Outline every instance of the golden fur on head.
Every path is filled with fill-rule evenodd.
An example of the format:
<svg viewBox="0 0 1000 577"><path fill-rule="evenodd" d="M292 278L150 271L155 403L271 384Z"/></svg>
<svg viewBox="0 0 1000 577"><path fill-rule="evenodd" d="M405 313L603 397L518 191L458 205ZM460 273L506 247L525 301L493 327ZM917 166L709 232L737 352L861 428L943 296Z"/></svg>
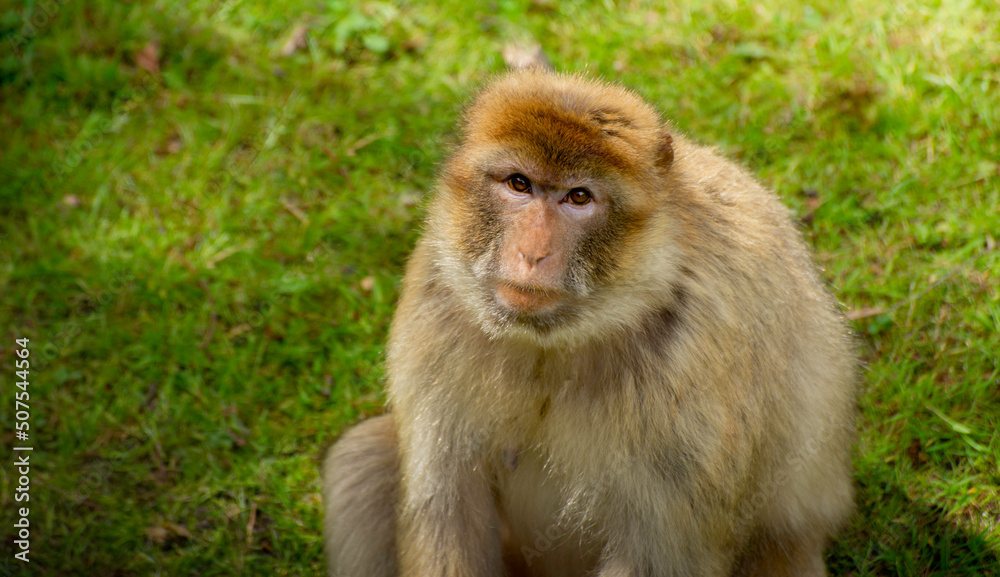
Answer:
<svg viewBox="0 0 1000 577"><path fill-rule="evenodd" d="M570 170L605 170L610 167L622 175L646 175L654 167L658 141L662 136L662 123L656 111L630 90L616 85L595 83L577 75L558 75L535 69L508 74L489 86L465 113L462 152L472 155L482 154L484 150L517 151L526 162L543 164L545 169L556 172Z"/></svg>

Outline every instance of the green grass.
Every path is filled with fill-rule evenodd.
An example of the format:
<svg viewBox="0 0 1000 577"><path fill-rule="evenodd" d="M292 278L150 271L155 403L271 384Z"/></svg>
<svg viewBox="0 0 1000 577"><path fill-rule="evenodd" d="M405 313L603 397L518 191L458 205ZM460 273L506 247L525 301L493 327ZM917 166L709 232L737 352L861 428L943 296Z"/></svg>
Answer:
<svg viewBox="0 0 1000 577"><path fill-rule="evenodd" d="M857 448L858 515L828 553L832 573L843 575L1000 575L1000 237L1000 14L992 0L888 3L875 0L764 3L748 7L733 1L682 3L521 1L408 3L327 1L5 3L0 12L0 326L2 474L0 478L0 575L322 575L318 456L344 426L382 407L383 347L405 259L419 231L423 200L454 137L454 119L475 88L501 69L500 48L508 40L536 36L556 66L625 82L657 104L683 130L747 164L803 218L804 231L845 311L878 310L854 321L866 362ZM31 569L11 560L14 493L13 339L31 338ZM146 73L137 54L152 40L160 46L159 72ZM284 58L280 50L298 25L308 26L307 46Z"/></svg>

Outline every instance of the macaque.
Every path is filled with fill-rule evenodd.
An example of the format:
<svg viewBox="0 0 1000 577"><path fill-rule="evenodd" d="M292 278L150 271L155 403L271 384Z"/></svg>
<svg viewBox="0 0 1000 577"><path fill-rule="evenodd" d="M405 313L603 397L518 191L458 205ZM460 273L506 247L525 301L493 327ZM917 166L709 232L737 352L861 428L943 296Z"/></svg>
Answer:
<svg viewBox="0 0 1000 577"><path fill-rule="evenodd" d="M825 576L822 550L853 511L851 453L858 368L852 339L788 210L738 165L687 139L636 94L619 86L530 67L501 77L485 88L465 112L460 143L443 168L422 236L409 262L386 353L389 413L358 424L330 449L324 465L325 540L331 575L346 577L655 576Z"/></svg>

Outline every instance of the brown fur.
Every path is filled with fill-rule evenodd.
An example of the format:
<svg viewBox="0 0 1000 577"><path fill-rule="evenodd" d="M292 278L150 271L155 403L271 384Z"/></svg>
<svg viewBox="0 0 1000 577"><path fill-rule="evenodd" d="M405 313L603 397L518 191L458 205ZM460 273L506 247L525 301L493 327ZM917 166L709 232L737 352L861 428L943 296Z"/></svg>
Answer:
<svg viewBox="0 0 1000 577"><path fill-rule="evenodd" d="M784 206L742 169L673 130L641 99L621 87L535 69L506 75L484 90L465 115L463 143L447 164L422 237L410 261L388 348L388 388L392 414L354 428L330 452L325 471L327 549L333 576L394 575L421 576L580 575L823 575L822 546L853 510L850 454L856 362L849 337ZM546 203L583 181L596 195L587 218L567 217L566 204ZM495 281L517 277L525 303L540 293L539 309L515 314L498 299ZM510 196L502 179L513 170L537 184L530 197ZM558 295L558 307L545 309L550 295Z"/></svg>

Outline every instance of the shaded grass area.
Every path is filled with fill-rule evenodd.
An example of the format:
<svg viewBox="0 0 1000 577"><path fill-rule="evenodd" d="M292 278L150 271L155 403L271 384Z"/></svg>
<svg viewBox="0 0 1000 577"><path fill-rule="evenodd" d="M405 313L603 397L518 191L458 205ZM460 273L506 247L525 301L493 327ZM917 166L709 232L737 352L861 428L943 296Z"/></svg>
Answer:
<svg viewBox="0 0 1000 577"><path fill-rule="evenodd" d="M1000 575L1000 286L1000 137L1000 15L991 2L779 2L750 6L723 1L674 4L557 2L434 3L342 2L107 2L8 5L0 9L0 360L2 447L13 446L13 339L31 338L32 550L31 570L11 561L15 477L6 456L0 478L0 573L60 575L322 575L318 458L343 427L381 409L382 349L404 261L419 231L423 200L452 141L457 112L476 87L502 68L498 50L506 41L535 36L558 68L620 80L654 101L679 128L746 163L795 210L835 293L853 315L867 364L856 457L859 513L827 555L832 573L846 575ZM299 49L281 56L299 26L308 30Z"/></svg>

